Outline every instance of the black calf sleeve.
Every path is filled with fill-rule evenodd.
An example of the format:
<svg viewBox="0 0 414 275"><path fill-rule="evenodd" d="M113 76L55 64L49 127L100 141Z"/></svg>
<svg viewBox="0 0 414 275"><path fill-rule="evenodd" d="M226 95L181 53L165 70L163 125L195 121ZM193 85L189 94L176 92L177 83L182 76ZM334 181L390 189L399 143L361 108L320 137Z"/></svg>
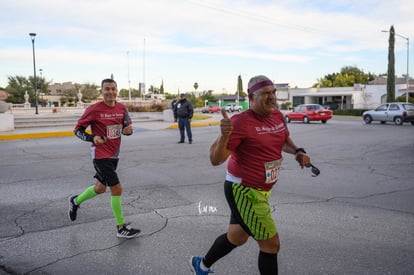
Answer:
<svg viewBox="0 0 414 275"><path fill-rule="evenodd" d="M227 233L225 233L217 238L206 255L203 259L203 262L205 266L209 268L210 267L218 260L226 255L232 251L236 246L229 241L227 237Z"/></svg>
<svg viewBox="0 0 414 275"><path fill-rule="evenodd" d="M259 256L259 261L258 266L259 264L259 270L261 275L277 275L278 273L278 269L277 254L273 254L260 251Z"/></svg>

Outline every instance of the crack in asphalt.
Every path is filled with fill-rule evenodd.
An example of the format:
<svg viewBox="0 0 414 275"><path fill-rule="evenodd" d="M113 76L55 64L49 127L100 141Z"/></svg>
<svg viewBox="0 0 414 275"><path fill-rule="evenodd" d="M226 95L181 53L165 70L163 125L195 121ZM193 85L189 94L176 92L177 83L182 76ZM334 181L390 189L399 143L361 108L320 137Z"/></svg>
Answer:
<svg viewBox="0 0 414 275"><path fill-rule="evenodd" d="M39 266L29 271L24 273L25 274L29 274L36 271L40 270L47 267L65 260L73 258L84 255L89 253L106 251L116 247L120 246L128 240L125 239L118 244L104 248L98 249L94 249L88 250L75 254L65 257L57 259L54 261L53 261L41 266Z"/></svg>
<svg viewBox="0 0 414 275"><path fill-rule="evenodd" d="M386 192L375 193L362 196L337 196L321 199L314 199L307 201L295 202L277 203L271 205L271 213L275 212L277 207L281 205L297 205L327 202L344 199L361 200L378 196L386 195L401 192L412 191L414 188L405 188L407 189L394 190ZM162 208L151 209L151 211L142 212L141 214L152 212L164 220L163 224L156 230L138 236L137 238L142 238L149 237L161 232L167 228L170 219L175 219L185 217L194 217L200 215L186 214L173 216L163 215L160 211L172 208L192 205L195 202L191 202ZM86 250L75 254L60 258L45 264L34 268L24 273L25 274L30 274L60 262L90 253L107 251L122 245L129 240L122 240L120 243L103 248ZM1 242L7 241L18 238L26 234L24 228L19 223L19 219L31 214L44 207L44 205L25 212L14 219L14 223L19 229L21 233L19 235L4 239L0 241ZM0 270L9 274L20 274L5 265L0 265ZM140 195L126 204L133 208L138 208L133 204L140 199ZM414 213L399 210L387 209L386 210L414 215ZM216 216L225 217L229 215L221 215L216 213L214 214L206 214L202 216ZM46 230L41 230L30 232L31 233L41 232L50 230L50 227ZM385 209L381 207L368 206L374 208ZM185 186L180 186L174 186L177 188L186 187ZM54 228L53 229L65 227L68 225ZM351 204L356 202L347 202ZM218 183L210 183L213 185Z"/></svg>
<svg viewBox="0 0 414 275"><path fill-rule="evenodd" d="M30 274L37 271L65 260L70 259L90 253L98 252L107 251L120 246L129 240L125 239L120 242L120 243L106 247L98 249L93 249L87 250L68 256L60 258L37 267L23 273L24 274ZM163 215L158 211L171 208L173 208L170 206L163 208L153 209L150 211L148 211L137 214L154 213L165 221L164 222L161 227L156 230L149 232L145 234L141 234L136 238L143 238L147 237L152 236L166 229L168 225L169 219L174 219L180 217L193 216L191 215L185 215L170 217ZM0 242L3 242L19 238L26 234L24 228L19 224L18 220L23 217L31 214L44 207L45 206L41 206L29 211L27 211L20 215L15 218L14 221L15 225L20 229L21 233L16 236L14 236L0 240ZM0 270L8 274L21 274L11 268L5 265L0 265ZM60 228L67 227L65 224L64 226L45 229L46 230L40 230L29 232L32 233L37 233L46 231L53 230ZM125 204L137 209L132 203L139 200L140 196ZM182 206L188 206L194 203L183 203L185 204L176 205L172 207Z"/></svg>
<svg viewBox="0 0 414 275"><path fill-rule="evenodd" d="M407 188L405 189L393 190L391 191L375 193L362 196L336 196L328 198L312 199L314 200L296 202L292 202L280 203L272 204L271 206L275 211L277 206L284 205L294 205L309 204L335 201L344 203L346 203L340 199L363 200L369 198L397 193L403 192L412 191L414 190L414 188ZM399 210L381 207L380 206L364 205L367 207L385 210L394 212L407 214L414 215L414 213L409 211ZM356 203L354 202L346 202L347 203Z"/></svg>

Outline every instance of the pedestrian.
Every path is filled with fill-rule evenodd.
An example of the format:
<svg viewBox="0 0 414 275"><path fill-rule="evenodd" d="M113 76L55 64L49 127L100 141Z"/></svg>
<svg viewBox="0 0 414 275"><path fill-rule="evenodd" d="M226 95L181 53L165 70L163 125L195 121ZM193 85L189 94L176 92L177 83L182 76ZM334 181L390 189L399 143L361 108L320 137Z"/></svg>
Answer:
<svg viewBox="0 0 414 275"><path fill-rule="evenodd" d="M174 97L174 98L171 102L171 108L174 113L176 106L178 102L178 96Z"/></svg>
<svg viewBox="0 0 414 275"><path fill-rule="evenodd" d="M131 118L125 105L116 101L117 91L117 83L112 79L103 79L101 85L101 94L104 100L88 107L78 121L75 127L74 132L77 137L84 141L91 142L91 154L96 172L94 178L96 178L96 183L90 186L80 194L69 197L69 208L68 215L71 222L76 220L78 208L84 202L95 197L96 195L104 193L109 186L111 193L111 199L110 203L116 221L117 229L117 237L122 238L132 238L139 234L141 230L132 228L129 223L125 223L123 213L121 200L122 188L116 171L119 159L120 146L121 142L121 135L132 135L133 131ZM90 126L92 134L85 131Z"/></svg>
<svg viewBox="0 0 414 275"><path fill-rule="evenodd" d="M174 115L174 120L176 123L178 119L178 125L180 133L180 140L176 143L184 143L185 139L185 131L187 132L187 136L188 138L189 144L192 144L192 140L191 123L193 115L193 107L190 101L187 100L184 93L182 93L181 92L179 101L175 104L175 108L173 109Z"/></svg>
<svg viewBox="0 0 414 275"><path fill-rule="evenodd" d="M224 190L225 196L231 211L231 216L227 232L218 237L204 257L191 257L192 270L198 275L213 273L211 267L215 262L229 253L235 248L244 244L250 236L256 240L259 246L258 269L262 275L278 274L277 254L280 246L279 238L276 225L271 213L271 209L268 201L272 188L278 180L282 161L282 151L294 155L302 168L310 163L310 159L303 148L298 148L291 139L282 113L277 109L276 100L276 90L272 81L265 76L259 75L250 79L248 86L248 96L251 107L246 111L228 118L226 111L222 110L223 118L220 123L220 135L210 147L210 160L213 166L222 164L228 159Z"/></svg>

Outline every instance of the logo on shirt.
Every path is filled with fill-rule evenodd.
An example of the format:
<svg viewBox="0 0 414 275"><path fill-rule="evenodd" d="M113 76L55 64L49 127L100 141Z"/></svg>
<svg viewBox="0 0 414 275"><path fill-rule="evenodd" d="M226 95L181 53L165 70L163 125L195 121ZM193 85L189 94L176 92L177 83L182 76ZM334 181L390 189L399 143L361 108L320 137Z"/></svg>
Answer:
<svg viewBox="0 0 414 275"><path fill-rule="evenodd" d="M283 122L282 123L275 125L271 127L267 126L257 127L255 127L255 129L258 134L262 134L277 133L285 130L285 126Z"/></svg>
<svg viewBox="0 0 414 275"><path fill-rule="evenodd" d="M105 119L108 118L113 118L122 117L125 115L122 113L114 113L110 114L106 113L102 113L101 115L100 113L100 117Z"/></svg>

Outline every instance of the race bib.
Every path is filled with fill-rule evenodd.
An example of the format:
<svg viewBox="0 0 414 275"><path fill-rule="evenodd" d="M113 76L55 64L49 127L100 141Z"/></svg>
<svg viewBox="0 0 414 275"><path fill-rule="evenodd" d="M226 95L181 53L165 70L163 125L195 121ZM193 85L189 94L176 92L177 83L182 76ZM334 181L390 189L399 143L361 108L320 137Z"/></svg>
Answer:
<svg viewBox="0 0 414 275"><path fill-rule="evenodd" d="M107 126L107 131L106 129L107 134L106 135L108 139L116 139L121 137L122 131L122 124L118 124L114 125L111 125Z"/></svg>
<svg viewBox="0 0 414 275"><path fill-rule="evenodd" d="M264 165L266 178L265 182L266 184L270 184L276 182L278 179L280 172L282 161L282 159L278 159L280 160L270 161L272 162L266 162Z"/></svg>

